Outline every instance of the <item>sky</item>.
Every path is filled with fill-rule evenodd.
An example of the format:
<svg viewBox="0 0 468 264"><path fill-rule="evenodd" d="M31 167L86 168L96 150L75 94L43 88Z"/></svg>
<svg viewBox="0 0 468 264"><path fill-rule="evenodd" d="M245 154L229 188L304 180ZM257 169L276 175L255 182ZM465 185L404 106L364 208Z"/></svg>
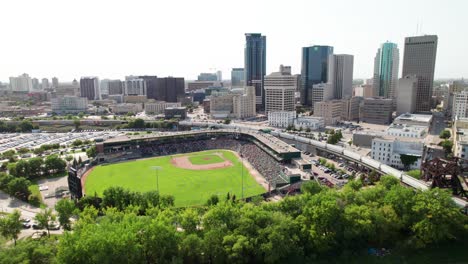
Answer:
<svg viewBox="0 0 468 264"><path fill-rule="evenodd" d="M319 0L169 0L160 1L152 0L82 0L78 1L60 0L0 0L0 81L8 81L8 77L28 73L31 77L44 78L58 77L60 81L70 81L85 76L98 76L102 78L123 78L128 75L150 75L184 77L189 80L195 79L200 72L223 71L223 79L230 79L230 70L234 67L243 67L243 56L246 33L261 33L267 36L267 74L278 70L280 64L292 66L293 73L300 73L301 61L301 47L316 45L332 45L336 54L354 54L354 78L368 78L372 76L374 57L379 45L386 41L396 42L400 49L400 76L402 65L404 37L413 35L434 34L439 36L435 78L455 78L468 77L468 20L465 16L468 9L468 0Z"/></svg>

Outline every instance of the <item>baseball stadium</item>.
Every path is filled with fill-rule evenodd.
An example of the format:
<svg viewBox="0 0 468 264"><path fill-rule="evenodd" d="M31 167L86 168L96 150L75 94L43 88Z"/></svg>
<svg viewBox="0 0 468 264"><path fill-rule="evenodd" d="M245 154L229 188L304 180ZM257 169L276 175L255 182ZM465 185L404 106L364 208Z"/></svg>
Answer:
<svg viewBox="0 0 468 264"><path fill-rule="evenodd" d="M75 177L80 178L81 195L102 195L103 191L112 186L120 186L135 191L143 192L157 189L161 195L173 195L175 199L175 205L179 207L199 205L204 204L213 194L224 198L228 193L240 199L247 199L252 196L263 195L279 188L286 188L297 185L301 178L299 174L291 173L290 168L303 169L304 161L299 150L291 146L269 134L258 131L222 130L199 130L176 132L158 132L147 134L121 136L96 143L97 155L96 159L97 165L79 171Z"/></svg>

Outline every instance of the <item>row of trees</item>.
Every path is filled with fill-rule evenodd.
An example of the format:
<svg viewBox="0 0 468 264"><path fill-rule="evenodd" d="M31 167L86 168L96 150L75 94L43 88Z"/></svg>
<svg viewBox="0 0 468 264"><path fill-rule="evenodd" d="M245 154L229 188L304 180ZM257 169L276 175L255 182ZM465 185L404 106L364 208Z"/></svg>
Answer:
<svg viewBox="0 0 468 264"><path fill-rule="evenodd" d="M25 177L31 180L39 178L44 176L48 176L58 174L65 172L66 168L66 162L57 155L49 155L44 159L41 157L35 157L28 160L22 159L15 163L9 163L7 166L8 171L12 176L19 177Z"/></svg>
<svg viewBox="0 0 468 264"><path fill-rule="evenodd" d="M141 118L137 118L135 119L129 120L127 124L122 127L123 128L137 129L150 128L172 128L173 125L177 123L177 121L168 121L164 120L152 122L146 122L142 119Z"/></svg>
<svg viewBox="0 0 468 264"><path fill-rule="evenodd" d="M210 206L191 208L156 207L151 204L142 212L142 204L127 191L115 188L111 191L106 191L99 209L92 206L85 206L73 227L73 232L65 233L56 245L44 244L54 255L49 258L49 262L57 261L61 263L162 263L182 262L187 263L260 263L309 262L345 252L354 252L371 247L392 247L397 245L412 248L419 248L455 239L466 240L468 220L454 204L448 192L438 189L422 192L403 187L397 179L384 175L375 187L362 189L358 181L353 181L341 190L327 189L312 181L303 185L303 195L288 197L277 203L246 203L229 199L214 203ZM8 248L0 256L6 260L17 257L18 252ZM76 212L71 203L68 212ZM157 194L149 195L151 201ZM23 254L26 260L29 255Z"/></svg>
<svg viewBox="0 0 468 264"><path fill-rule="evenodd" d="M31 121L27 120L23 120L22 122L16 123L0 121L0 133L4 133L27 132L31 132L32 129L37 128L37 126L34 126Z"/></svg>

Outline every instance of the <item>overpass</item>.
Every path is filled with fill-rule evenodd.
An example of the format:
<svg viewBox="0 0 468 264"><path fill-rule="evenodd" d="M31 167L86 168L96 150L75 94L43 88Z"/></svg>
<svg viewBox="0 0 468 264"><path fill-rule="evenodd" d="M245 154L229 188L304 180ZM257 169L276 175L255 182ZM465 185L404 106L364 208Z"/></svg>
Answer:
<svg viewBox="0 0 468 264"><path fill-rule="evenodd" d="M272 131L271 134L277 137L296 141L304 144L308 144L320 150L335 154L359 163L382 173L390 175L399 179L403 183L413 188L424 191L430 189L430 186L425 182L414 178L404 173L404 172L377 161L369 157L361 155L352 151L345 149L342 147L303 137L277 131ZM180 121L181 125L205 127L213 127L231 129L237 129L242 130L246 129L251 130L258 130L258 128L254 128L243 125L239 126L205 122ZM452 197L453 201L460 207L464 208L468 207L468 202L457 197Z"/></svg>

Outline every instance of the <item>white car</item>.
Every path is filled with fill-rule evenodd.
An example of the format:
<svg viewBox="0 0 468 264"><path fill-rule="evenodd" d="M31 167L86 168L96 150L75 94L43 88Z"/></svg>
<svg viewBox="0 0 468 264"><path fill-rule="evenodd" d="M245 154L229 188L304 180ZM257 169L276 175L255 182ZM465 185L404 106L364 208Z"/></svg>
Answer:
<svg viewBox="0 0 468 264"><path fill-rule="evenodd" d="M41 184L39 186L39 190L41 191L45 191L49 189L49 187L45 185Z"/></svg>

